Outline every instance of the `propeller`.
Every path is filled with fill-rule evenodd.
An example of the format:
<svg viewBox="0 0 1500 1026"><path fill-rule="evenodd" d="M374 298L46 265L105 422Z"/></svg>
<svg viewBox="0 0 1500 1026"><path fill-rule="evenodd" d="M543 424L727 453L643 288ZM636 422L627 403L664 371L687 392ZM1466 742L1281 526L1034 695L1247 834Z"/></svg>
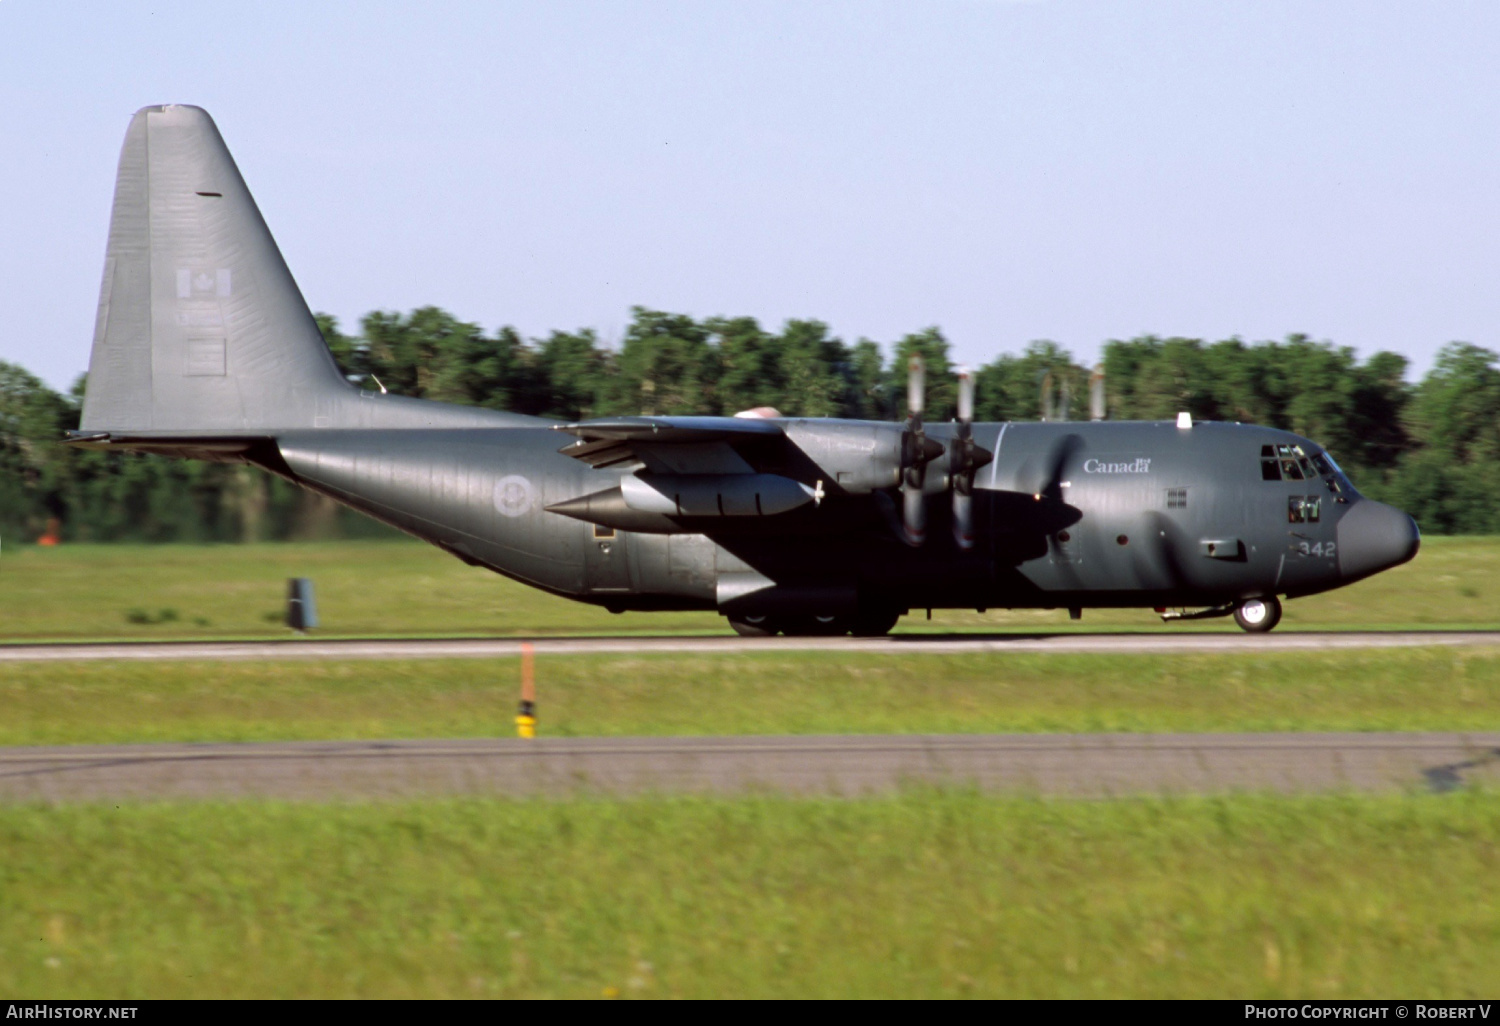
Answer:
<svg viewBox="0 0 1500 1026"><path fill-rule="evenodd" d="M902 437L901 468L901 488L903 496L903 539L911 546L921 546L925 540L926 503L924 493L927 464L944 452L942 445L926 437L922 421L925 391L925 365L922 356L913 354L909 360L907 397L908 415L907 428Z"/></svg>
<svg viewBox="0 0 1500 1026"><path fill-rule="evenodd" d="M954 437L947 446L926 436L922 420L925 396L925 363L920 355L912 355L908 365L908 420L901 447L902 537L911 547L921 546L925 540L926 502L925 489L928 464L946 454L948 458L948 481L953 491L954 539L960 549L971 549L974 544L973 515L973 489L976 472L993 460L994 454L974 443L972 435L974 404L974 380L968 368L960 368L958 374L958 415Z"/></svg>
<svg viewBox="0 0 1500 1026"><path fill-rule="evenodd" d="M953 532L955 541L960 549L968 550L974 546L973 513L973 488L976 471L993 460L993 453L975 445L972 435L974 396L974 379L968 367L959 367L958 372L958 407L955 434L950 447L949 463L953 498Z"/></svg>

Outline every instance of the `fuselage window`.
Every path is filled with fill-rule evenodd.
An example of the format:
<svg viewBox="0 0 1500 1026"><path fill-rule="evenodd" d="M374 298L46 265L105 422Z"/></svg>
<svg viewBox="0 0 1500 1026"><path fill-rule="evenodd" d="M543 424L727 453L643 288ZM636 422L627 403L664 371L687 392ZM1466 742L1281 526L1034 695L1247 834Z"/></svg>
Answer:
<svg viewBox="0 0 1500 1026"><path fill-rule="evenodd" d="M1288 523L1316 523L1320 521L1321 503L1320 497L1294 495L1288 497Z"/></svg>
<svg viewBox="0 0 1500 1026"><path fill-rule="evenodd" d="M1290 458L1285 458L1280 461L1281 467L1281 472L1284 479L1293 481L1302 480L1304 477L1296 459Z"/></svg>

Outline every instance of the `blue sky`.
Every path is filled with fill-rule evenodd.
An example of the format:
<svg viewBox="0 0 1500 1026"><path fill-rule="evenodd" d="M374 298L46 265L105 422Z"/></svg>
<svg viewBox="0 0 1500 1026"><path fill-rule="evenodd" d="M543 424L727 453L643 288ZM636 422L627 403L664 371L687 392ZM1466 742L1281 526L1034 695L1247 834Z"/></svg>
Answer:
<svg viewBox="0 0 1500 1026"><path fill-rule="evenodd" d="M1196 2L940 0L451 3L0 0L0 96L8 125L0 154L0 355L63 387L86 367L118 150L131 112L151 102L199 103L214 115L311 306L353 325L366 310L437 304L490 330L508 322L529 335L590 326L617 340L635 303L688 314L823 318L841 338L887 341L936 323L961 359L978 363L1049 337L1091 360L1103 339L1148 333L1265 339L1300 331L1368 352L1393 348L1424 370L1440 345L1457 338L1500 350L1500 4L1474 2Z"/></svg>

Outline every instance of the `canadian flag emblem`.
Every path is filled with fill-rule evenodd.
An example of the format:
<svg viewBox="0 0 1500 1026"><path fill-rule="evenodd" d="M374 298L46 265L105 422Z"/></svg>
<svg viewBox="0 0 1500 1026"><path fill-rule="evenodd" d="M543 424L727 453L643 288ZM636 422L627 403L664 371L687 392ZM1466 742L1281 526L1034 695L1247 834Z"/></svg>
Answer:
<svg viewBox="0 0 1500 1026"><path fill-rule="evenodd" d="M212 296L227 297L232 294L232 282L231 271L227 268L210 269L178 268L176 274L177 296L181 299L203 298Z"/></svg>

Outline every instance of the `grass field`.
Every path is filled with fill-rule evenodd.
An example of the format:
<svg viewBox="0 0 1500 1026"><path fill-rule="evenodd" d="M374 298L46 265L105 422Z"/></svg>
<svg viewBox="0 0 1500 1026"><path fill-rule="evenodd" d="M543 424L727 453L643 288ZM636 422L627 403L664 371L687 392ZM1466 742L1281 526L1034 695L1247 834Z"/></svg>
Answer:
<svg viewBox="0 0 1500 1026"><path fill-rule="evenodd" d="M891 798L857 800L652 798L618 801L521 802L486 800L360 805L223 804L0 808L0 994L87 997L710 997L1490 997L1500 985L1500 794L1480 791L1437 796L1261 798L1051 802L996 799L960 791L918 791Z"/></svg>
<svg viewBox="0 0 1500 1026"><path fill-rule="evenodd" d="M875 655L828 653L538 657L536 670L543 736L1145 731L1309 731L1500 730L1500 649L1431 648L1388 651L1198 655L912 655L898 661ZM0 745L80 743L509 736L512 732L518 681L518 659L384 662L40 663L6 665L0 678Z"/></svg>
<svg viewBox="0 0 1500 1026"><path fill-rule="evenodd" d="M856 801L752 797L313 803L229 802L0 806L0 996L139 997L831 996L1464 997L1493 994L1500 981L1500 792L1047 802L937 788ZM1280 730L1500 730L1500 651L1434 648L1252 655L871 655L816 653L540 657L537 664L543 735ZM278 637L286 576L315 579L327 636L724 632L715 614L607 614L476 571L415 542L243 546L8 549L0 560L0 639ZM0 672L0 744L492 736L512 733L517 659L424 661L8 664ZM1500 539L1430 539L1415 563L1346 590L1289 604L1284 629L1500 627ZM1224 622L1163 628L1145 611L1098 614L1070 626L1064 613L937 613L902 630L1235 630Z"/></svg>
<svg viewBox="0 0 1500 1026"><path fill-rule="evenodd" d="M525 636L627 633L726 633L725 621L714 613L631 613L618 615L543 593L462 563L421 542L392 541L203 546L79 546L6 548L0 558L0 642L48 639L123 638L141 639L282 637L289 633L282 624L287 577L304 576L315 580L324 636ZM1345 589L1288 603L1282 629L1500 628L1500 537L1426 539L1416 561ZM930 623L919 614L904 619L898 631L1051 630L1235 631L1228 620L1164 626L1147 610L1087 611L1082 622L1071 625L1064 611L937 611Z"/></svg>

